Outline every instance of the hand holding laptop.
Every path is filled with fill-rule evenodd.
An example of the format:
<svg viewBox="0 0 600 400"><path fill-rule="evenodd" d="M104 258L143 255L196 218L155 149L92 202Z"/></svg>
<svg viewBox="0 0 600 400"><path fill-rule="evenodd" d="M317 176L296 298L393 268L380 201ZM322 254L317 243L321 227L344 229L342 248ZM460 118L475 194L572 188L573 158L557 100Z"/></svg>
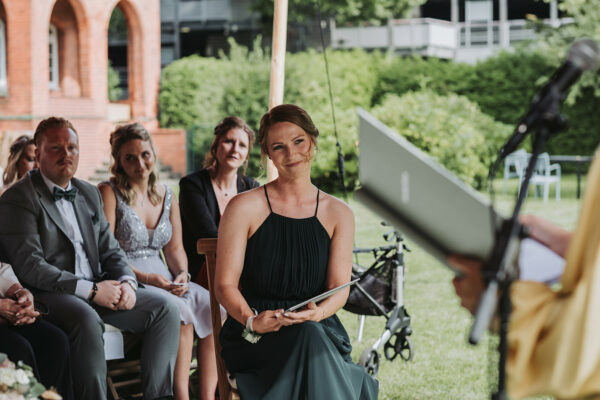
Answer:
<svg viewBox="0 0 600 400"><path fill-rule="evenodd" d="M564 259L572 233L563 229L544 219L531 215L522 215L519 219L520 223L529 228L530 239L524 239L521 244L519 257L520 279L550 284L559 280L566 264ZM485 287L481 272L481 261L476 259L460 255L450 255L447 261L455 269L463 274L454 278L453 283L456 293L460 297L462 306L474 314Z"/></svg>

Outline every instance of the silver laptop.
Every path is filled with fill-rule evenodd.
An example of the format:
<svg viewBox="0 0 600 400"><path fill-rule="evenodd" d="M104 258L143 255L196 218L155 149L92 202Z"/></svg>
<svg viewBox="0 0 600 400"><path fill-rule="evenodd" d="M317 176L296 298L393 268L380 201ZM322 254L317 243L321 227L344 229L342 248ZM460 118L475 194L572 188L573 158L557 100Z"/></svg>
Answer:
<svg viewBox="0 0 600 400"><path fill-rule="evenodd" d="M463 182L419 149L364 110L359 108L359 175L361 187L354 195L358 200L409 237L413 241L446 265L446 257L451 254L460 254L469 255L485 260L489 258L494 242L494 236L490 211L490 201L478 192ZM502 223L502 218L494 213L498 224Z"/></svg>

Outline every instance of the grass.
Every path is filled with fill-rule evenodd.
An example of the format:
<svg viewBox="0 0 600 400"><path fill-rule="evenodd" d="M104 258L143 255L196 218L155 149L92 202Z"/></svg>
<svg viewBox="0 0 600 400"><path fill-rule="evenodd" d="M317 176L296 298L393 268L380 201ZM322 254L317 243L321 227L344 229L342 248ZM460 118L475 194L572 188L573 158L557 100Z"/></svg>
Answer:
<svg viewBox="0 0 600 400"><path fill-rule="evenodd" d="M471 346L465 341L473 318L461 307L451 284L452 272L408 240L408 245L412 251L406 255L407 271L404 295L405 305L412 318L411 323L413 330L412 339L415 350L415 358L408 363L398 358L392 362L385 360L381 361L378 378L380 383L380 399L456 399L489 399L488 369L494 381L497 372L495 352L489 353L490 340L494 347L498 338L486 336L478 346ZM546 203L534 198L532 189L523 211L542 216L568 229L574 229L581 202L575 198L576 177L568 175L562 178L561 202L556 203L553 197ZM353 360L358 361L363 350L371 346L384 330L385 319L381 317L367 317L362 342L357 342L358 316L342 310L338 313L353 342ZM355 213L356 225L356 245L360 247L378 246L383 243L382 234L387 230L379 224L380 218L355 201L350 200L350 204ZM502 181L493 184L497 193L496 200L497 208L507 213L512 210L517 184L510 181L508 195L502 195ZM368 264L369 256L364 256L358 261L362 264Z"/></svg>

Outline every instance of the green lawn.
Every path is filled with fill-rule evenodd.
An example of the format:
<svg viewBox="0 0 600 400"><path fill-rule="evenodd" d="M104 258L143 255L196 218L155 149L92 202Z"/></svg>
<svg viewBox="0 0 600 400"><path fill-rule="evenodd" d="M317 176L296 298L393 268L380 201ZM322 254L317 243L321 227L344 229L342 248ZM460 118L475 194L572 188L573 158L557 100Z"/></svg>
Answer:
<svg viewBox="0 0 600 400"><path fill-rule="evenodd" d="M484 338L478 347L467 345L466 338L472 319L470 314L461 308L451 285L452 273L414 244L407 242L412 251L406 255L407 271L404 299L406 307L412 318L413 333L412 338L415 349L415 356L412 362L405 362L398 358L392 362L382 360L378 377L380 384L380 399L488 399L489 341L496 343L497 338ZM533 187L524 208L524 212L543 216L569 229L574 228L581 203L575 197L575 175L564 177L562 181L562 200L557 203L551 198L547 204L533 197ZM356 201L351 200L350 204L355 213L356 223L356 245L360 247L377 246L383 244L382 234L387 230L379 225L380 219ZM356 341L358 316L342 310L338 313L353 341L353 357L356 362L364 349L372 345L384 329L385 319L381 317L367 317L362 343ZM502 181L495 182L498 208L506 212L511 211L516 191L516 182L511 182L507 195L502 195ZM360 263L368 263L369 256L360 258ZM494 359L491 369L494 375L497 371Z"/></svg>

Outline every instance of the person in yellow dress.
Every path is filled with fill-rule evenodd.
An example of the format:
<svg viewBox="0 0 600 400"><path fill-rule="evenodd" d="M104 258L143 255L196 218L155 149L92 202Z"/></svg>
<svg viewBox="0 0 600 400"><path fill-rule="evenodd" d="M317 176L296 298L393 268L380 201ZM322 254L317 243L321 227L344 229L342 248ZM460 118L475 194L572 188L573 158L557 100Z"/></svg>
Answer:
<svg viewBox="0 0 600 400"><path fill-rule="evenodd" d="M572 234L540 218L529 216L522 217L520 221L530 227L532 237L566 259L566 265L557 289L540 282L520 280L515 281L511 288L512 310L508 335L509 352L506 368L508 393L512 399L542 394L552 395L559 399L585 399L600 396L600 304L600 206L600 160L597 156L590 168L588 183L576 229ZM451 256L448 261L455 267L463 272L463 276L454 280L454 286L463 306L473 312L484 287L479 270L481 262L460 256Z"/></svg>

